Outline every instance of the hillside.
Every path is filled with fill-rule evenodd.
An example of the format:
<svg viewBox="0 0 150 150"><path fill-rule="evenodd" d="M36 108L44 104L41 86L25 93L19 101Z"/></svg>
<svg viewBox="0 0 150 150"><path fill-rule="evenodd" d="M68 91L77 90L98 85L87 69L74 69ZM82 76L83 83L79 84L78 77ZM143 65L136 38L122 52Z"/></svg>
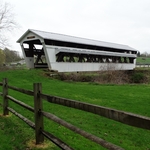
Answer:
<svg viewBox="0 0 150 150"><path fill-rule="evenodd" d="M149 92L150 84L122 84L118 85L112 84L98 84L90 82L78 82L62 81L46 76L44 70L30 70L24 69L18 70L11 70L0 72L0 83L3 78L8 78L8 84L18 87L33 90L33 83L42 83L42 89L43 93L57 96L76 100L93 104L112 108L116 109L130 112L150 117L149 104ZM44 103L44 109L77 126L80 128L108 141L120 146L125 149L129 150L133 149L140 150L150 149L150 131L132 127L95 115L81 111L53 104ZM0 145L0 150L11 149L26 149L30 147L32 142L34 139L34 133L32 129L26 125L20 120L13 115L9 115L11 116L5 118L0 116L1 131L0 129L0 138L3 144ZM58 124L51 122L45 119L45 128L50 132L59 137L66 142L75 149L79 150L86 149L96 150L105 149L100 146L96 144L85 139L77 134L75 134L68 130ZM20 94L11 90L9 93L13 96L32 106L33 105L31 97ZM32 120L34 120L33 114L17 106L16 104L10 103L10 106L14 108L18 111ZM57 146L47 142L49 146L47 149L58 150ZM0 103L2 103L2 99L0 96ZM0 113L2 113L2 109L0 106ZM3 89L0 87L0 91Z"/></svg>

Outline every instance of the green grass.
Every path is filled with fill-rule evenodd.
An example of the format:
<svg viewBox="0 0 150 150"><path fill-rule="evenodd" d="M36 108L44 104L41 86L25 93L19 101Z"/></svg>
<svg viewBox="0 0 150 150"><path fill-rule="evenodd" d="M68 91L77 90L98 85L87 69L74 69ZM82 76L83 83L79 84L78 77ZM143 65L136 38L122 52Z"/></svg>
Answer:
<svg viewBox="0 0 150 150"><path fill-rule="evenodd" d="M32 90L33 88L33 84L38 82L42 83L42 89L43 93L67 98L81 101L103 106L109 107L134 113L150 117L150 98L149 93L150 89L150 85L137 84L133 85L102 85L90 83L65 82L49 78L44 76L42 70L12 70L4 72L0 72L0 82L4 78L8 78L9 84L14 86ZM132 127L89 113L70 108L44 102L44 110L48 111L73 124L84 130L89 132L97 136L122 147L128 150L150 150L150 131ZM5 118L0 116L0 138L3 144L0 145L0 149L20 149L24 149L28 147L27 143L34 138L34 131L23 122L13 115ZM50 132L57 136L63 140L72 147L77 150L91 149L92 150L103 150L103 148L97 144L93 143L79 135L72 132L65 128L60 125L46 119L44 119L45 125L45 129ZM17 92L10 90L9 94L15 97L32 106L33 106L33 97L21 94ZM33 120L34 120L33 114L28 111L23 109L19 106L10 102L9 105L14 108L25 116ZM50 143L50 147L46 149L56 150L60 148L58 148ZM2 112L2 108L0 106L0 112ZM0 91L2 89L0 86ZM0 100L1 103L1 97Z"/></svg>
<svg viewBox="0 0 150 150"><path fill-rule="evenodd" d="M136 62L136 63L141 64L150 64L150 58L148 57L137 57Z"/></svg>
<svg viewBox="0 0 150 150"><path fill-rule="evenodd" d="M26 148L26 145L25 145L28 140L29 140L28 136L32 137L33 131L24 124L22 124L22 122L17 120L14 116L4 117L0 116L0 137L1 141L0 148L1 150L5 150L10 149L10 150L15 149L21 150ZM2 110L0 106L0 111Z"/></svg>

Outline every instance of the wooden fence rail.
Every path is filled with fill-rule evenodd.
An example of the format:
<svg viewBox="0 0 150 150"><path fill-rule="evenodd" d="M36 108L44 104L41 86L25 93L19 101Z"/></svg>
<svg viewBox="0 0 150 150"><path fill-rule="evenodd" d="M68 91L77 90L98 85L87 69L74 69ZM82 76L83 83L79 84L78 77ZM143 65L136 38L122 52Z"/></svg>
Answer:
<svg viewBox="0 0 150 150"><path fill-rule="evenodd" d="M45 100L49 102L49 103L53 103L73 108L81 110L105 117L122 123L141 128L150 130L150 118L148 117L138 115L126 112L113 109L96 105L94 105L86 103L68 99L53 96L44 94L42 92L42 84L40 83L34 83L33 86L33 91L23 89L8 85L8 82L6 78L5 78L1 84L0 82L0 86L2 86L2 92L0 92L0 94L3 98L3 102L1 103L0 103L3 108L3 115L8 115L9 111L18 117L35 130L36 145L37 144L44 142L44 136L46 137L62 149L65 150L73 150L73 148L72 148L58 138L44 130L44 126L43 117L45 117L77 133L90 140L95 142L100 145L108 149L117 150L122 150L123 148L108 142L96 136L86 132L75 126L69 123L50 113L43 110L43 100ZM34 97L34 108L20 101L9 95L8 94L8 89L14 90ZM8 102L9 100L34 113L35 122L33 122L28 119L14 110L14 109L9 107Z"/></svg>
<svg viewBox="0 0 150 150"><path fill-rule="evenodd" d="M126 112L113 109L105 107L94 105L86 103L73 100L66 99L58 97L46 95L47 94L41 94L41 97L51 103L59 104L64 106L71 107L77 109L78 109L89 112L105 117L113 120L118 121L122 123L137 127L145 129L149 129L150 131L150 118L138 115L131 113Z"/></svg>

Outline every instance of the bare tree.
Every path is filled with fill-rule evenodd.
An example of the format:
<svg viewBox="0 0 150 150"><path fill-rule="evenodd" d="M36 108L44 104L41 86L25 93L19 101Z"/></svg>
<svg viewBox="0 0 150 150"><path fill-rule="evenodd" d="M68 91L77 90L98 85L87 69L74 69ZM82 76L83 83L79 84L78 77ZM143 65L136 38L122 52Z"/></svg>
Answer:
<svg viewBox="0 0 150 150"><path fill-rule="evenodd" d="M9 3L5 3L1 0L0 1L0 48L2 48L6 46L7 43L8 45L8 39L6 33L9 32L10 32L17 27L17 24L14 18L14 16L12 8L10 4Z"/></svg>

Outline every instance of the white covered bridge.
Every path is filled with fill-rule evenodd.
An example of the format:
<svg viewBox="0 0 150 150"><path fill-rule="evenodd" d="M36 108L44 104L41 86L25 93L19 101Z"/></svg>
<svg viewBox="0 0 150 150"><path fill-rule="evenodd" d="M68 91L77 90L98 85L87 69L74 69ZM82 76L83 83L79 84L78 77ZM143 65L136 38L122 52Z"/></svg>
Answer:
<svg viewBox="0 0 150 150"><path fill-rule="evenodd" d="M65 35L47 32L29 29L19 38L17 42L20 43L25 60L27 67L30 68L46 67L52 70L56 70L59 72L66 72L89 71L95 71L111 69L120 70L131 70L135 68L136 58L137 54L137 50L134 49L126 45L117 44L113 43L99 41L82 38Z"/></svg>

